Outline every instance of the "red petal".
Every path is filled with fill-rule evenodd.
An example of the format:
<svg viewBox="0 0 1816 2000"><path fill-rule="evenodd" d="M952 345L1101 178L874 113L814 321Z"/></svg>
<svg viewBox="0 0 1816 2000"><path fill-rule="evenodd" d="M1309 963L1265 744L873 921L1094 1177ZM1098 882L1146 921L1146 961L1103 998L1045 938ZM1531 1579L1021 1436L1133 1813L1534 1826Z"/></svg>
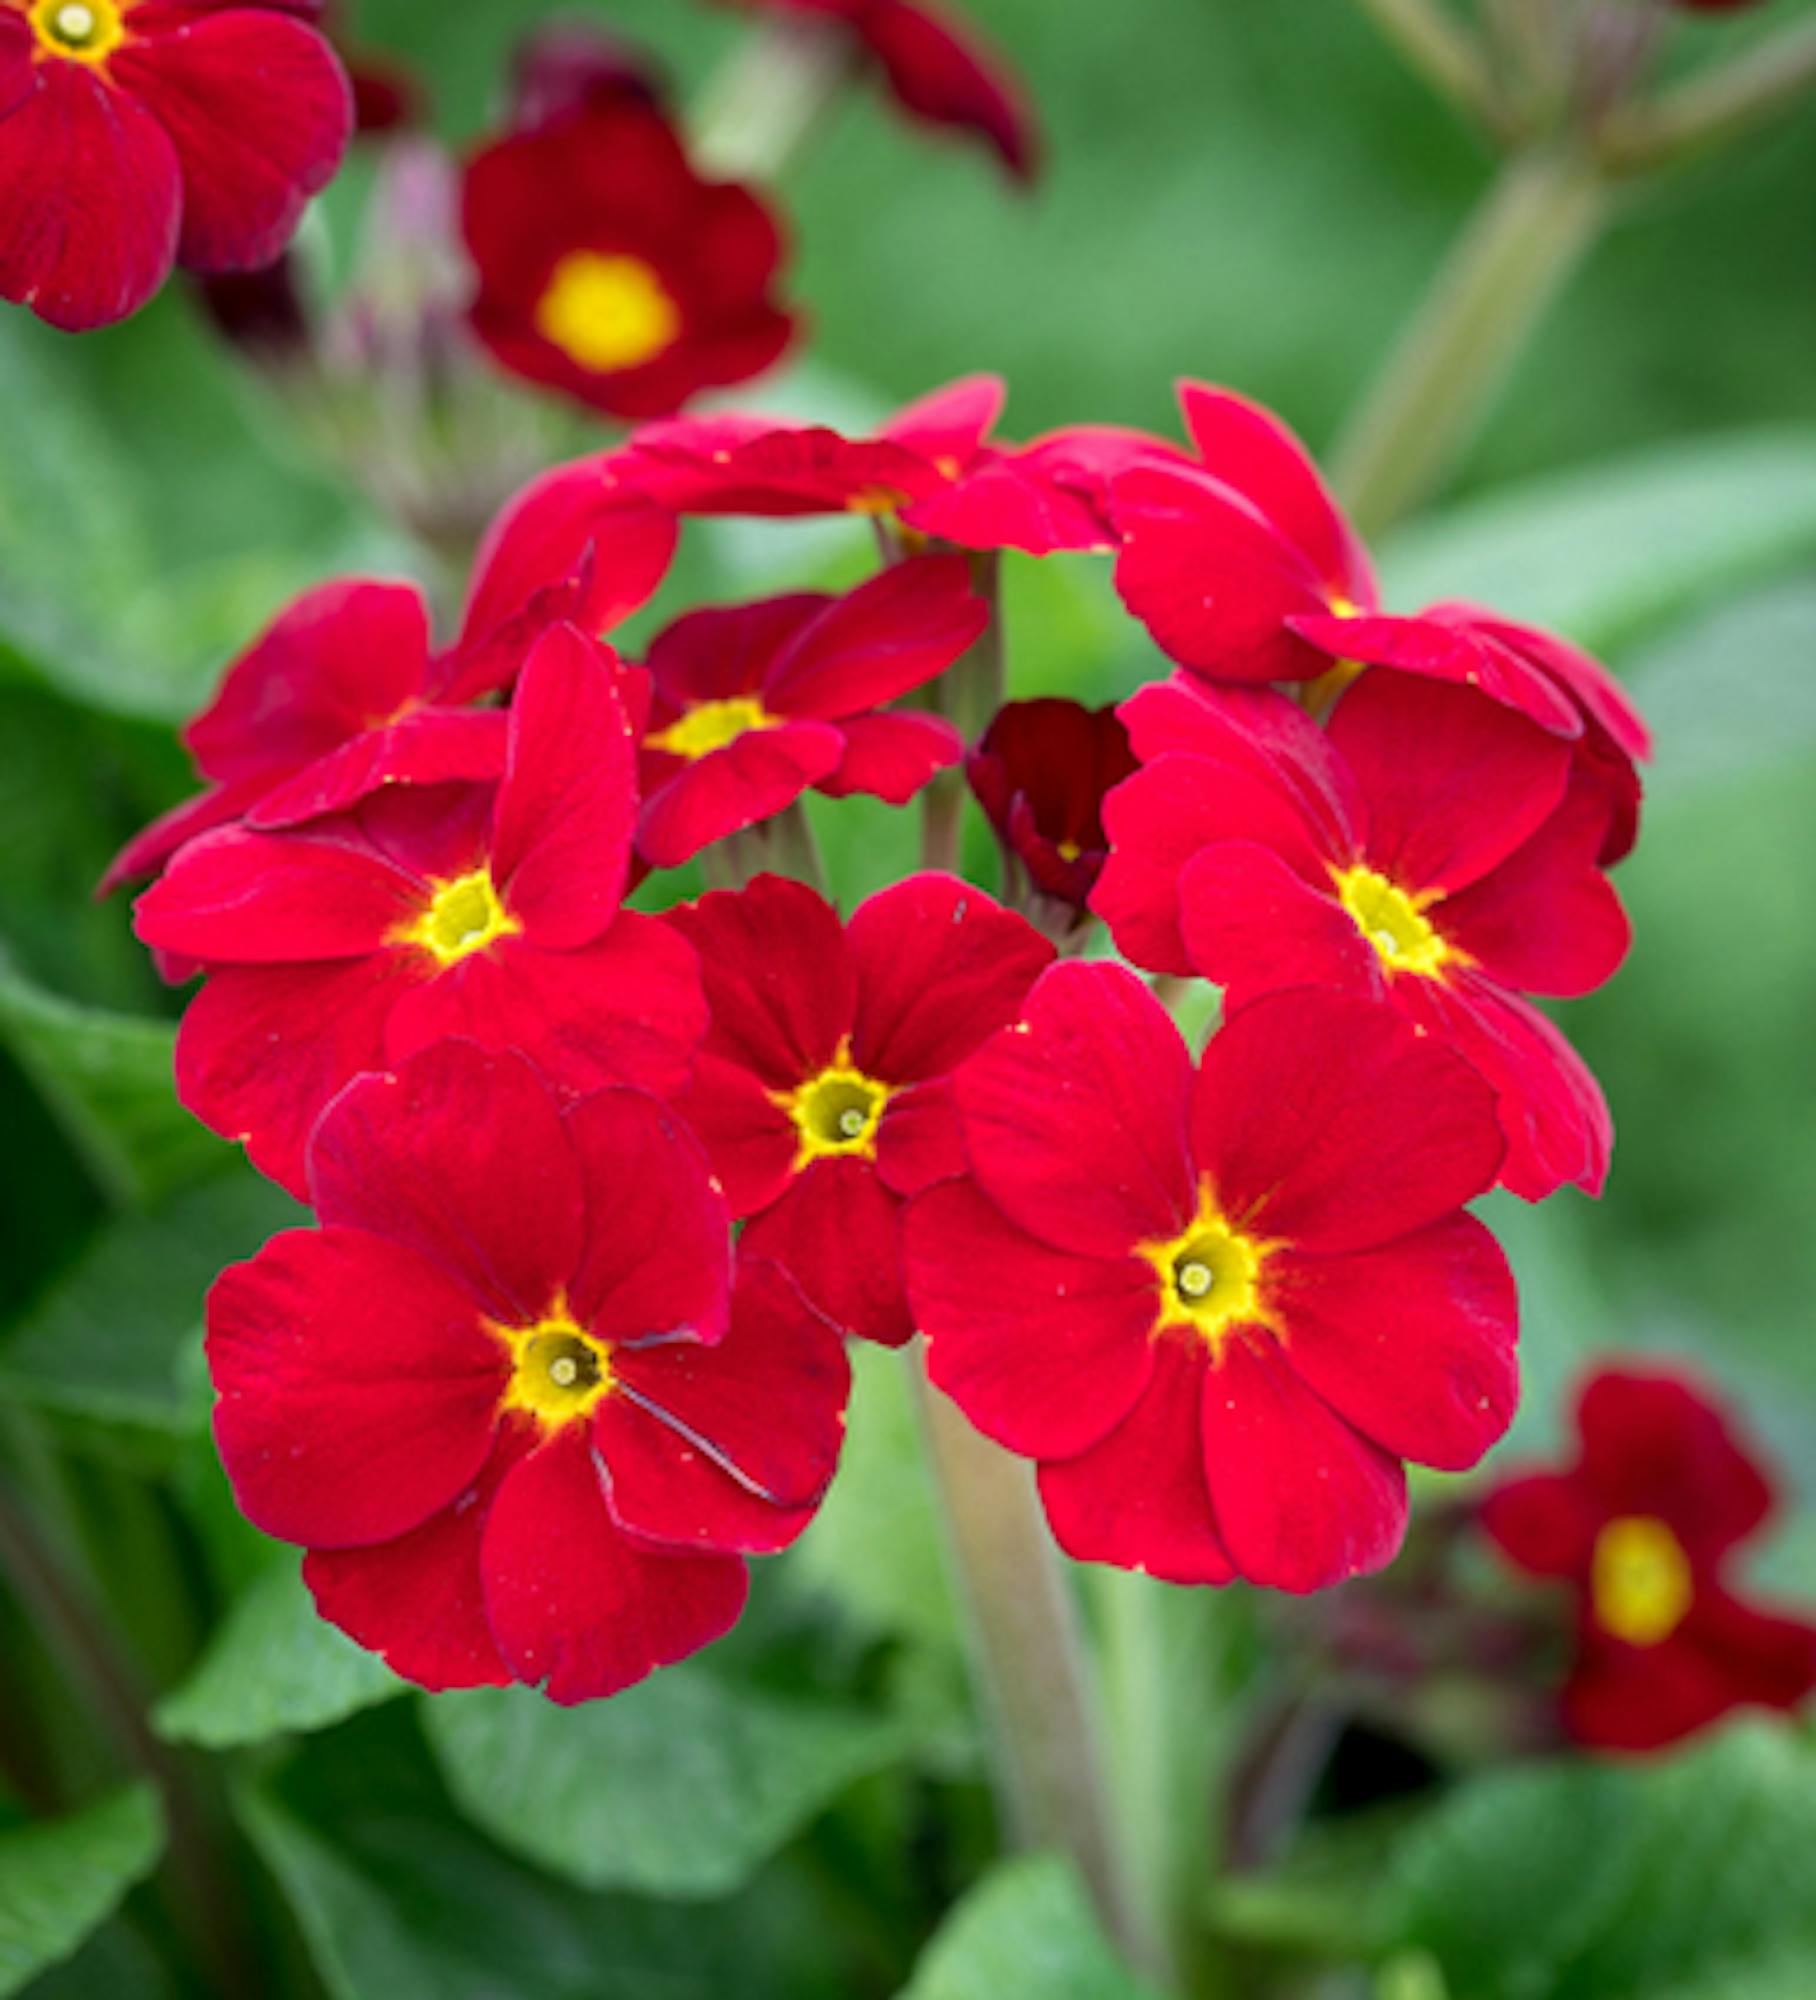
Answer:
<svg viewBox="0 0 1816 2000"><path fill-rule="evenodd" d="M198 270L255 269L273 261L288 243L309 199L334 176L351 137L354 105L345 72L320 34L298 22L264 10L231 8L164 35L130 35L108 64L112 73L156 118L173 141L184 179L180 261Z"/></svg>
<svg viewBox="0 0 1816 2000"><path fill-rule="evenodd" d="M855 1158L822 1158L797 1175L779 1199L747 1224L740 1244L744 1254L773 1261L787 1271L813 1305L843 1332L893 1346L902 1345L915 1331L901 1277L900 1202L882 1185L871 1162Z"/></svg>
<svg viewBox="0 0 1816 2000"><path fill-rule="evenodd" d="M1576 706L1547 675L1509 649L1453 622L1430 617L1338 616L1305 611L1290 617L1291 631L1331 661L1380 666L1427 679L1475 689L1492 702L1523 715L1554 735L1573 740L1582 735L1583 721Z"/></svg>
<svg viewBox="0 0 1816 2000"><path fill-rule="evenodd" d="M424 786L454 783L497 783L505 770L509 722L501 712L424 708L395 723L354 738L306 767L298 776L264 793L246 816L253 829L280 829L355 807L388 784Z"/></svg>
<svg viewBox="0 0 1816 2000"><path fill-rule="evenodd" d="M1280 1253L1269 1265L1266 1281L1269 1307L1279 1316L1281 1344L1298 1375L1360 1433L1396 1456L1451 1472L1471 1468L1505 1432L1518 1404L1519 1380L1515 1346L1519 1312L1512 1276L1495 1238L1474 1218L1460 1214L1369 1253L1329 1258Z"/></svg>
<svg viewBox="0 0 1816 2000"><path fill-rule="evenodd" d="M1196 1185L1187 1139L1191 1076L1189 1053L1166 1012L1133 975L1112 966L1059 963L1042 976L1028 999L1021 1022L998 1035L961 1069L953 1082L969 1157L979 1185L1008 1219L1053 1248L1087 1256L1122 1257L1141 1241L1171 1239L1196 1210Z"/></svg>
<svg viewBox="0 0 1816 2000"><path fill-rule="evenodd" d="M498 1403L509 1377L509 1360L467 1293L411 1250L362 1231L330 1229L279 1234L250 1262L226 1270L209 1295L207 1356L218 1399L214 1420L216 1440L241 1510L265 1533L314 1548L387 1541L420 1525L473 1482L490 1453Z"/></svg>
<svg viewBox="0 0 1816 2000"><path fill-rule="evenodd" d="M944 1180L962 1177L968 1171L958 1113L947 1080L897 1090L889 1099L877 1129L877 1173L885 1186L904 1199Z"/></svg>
<svg viewBox="0 0 1816 2000"><path fill-rule="evenodd" d="M1399 1462L1353 1430L1308 1388L1269 1337L1239 1334L1222 1342L1205 1376L1202 1408L1205 1463L1215 1518L1236 1570L1250 1581L1301 1594L1385 1567L1399 1549L1407 1519L1404 1473Z"/></svg>
<svg viewBox="0 0 1816 2000"><path fill-rule="evenodd" d="M754 694L763 686L772 666L790 643L836 601L822 594L798 593L741 605L698 610L675 620L651 643L646 661L659 695L679 710L702 702Z"/></svg>
<svg viewBox="0 0 1816 2000"><path fill-rule="evenodd" d="M800 1138L790 1115L777 1104L775 1095L750 1070L712 1054L701 1054L695 1062L693 1080L676 1099L677 1108L705 1147L734 1218L748 1217L778 1200L792 1180Z"/></svg>
<svg viewBox="0 0 1816 2000"><path fill-rule="evenodd" d="M1214 983L1232 989L1242 999L1296 985L1316 985L1379 1000L1387 994L1387 982L1379 955L1335 897L1315 891L1278 854L1251 841L1238 840L1207 847L1188 862L1178 881L1180 930L1192 968Z"/></svg>
<svg viewBox="0 0 1816 2000"><path fill-rule="evenodd" d="M139 310L167 279L176 249L182 195L176 152L164 130L130 95L107 87L91 69L76 62L52 60L38 66L38 88L0 116L0 297L24 305L61 330L82 331L114 322Z"/></svg>
<svg viewBox="0 0 1816 2000"><path fill-rule="evenodd" d="M799 629L767 676L766 702L777 713L809 719L835 719L859 714L915 690L948 668L980 635L991 618L988 604L972 590L969 563L957 556L928 556L890 566L842 597L832 600L814 620Z"/></svg>
<svg viewBox="0 0 1816 2000"><path fill-rule="evenodd" d="M851 1376L841 1341L778 1266L741 1263L729 1331L713 1348L683 1341L620 1350L614 1361L618 1387L597 1410L594 1438L609 1475L608 1504L621 1527L651 1541L737 1553L770 1553L790 1544L806 1526L833 1476L841 1449Z"/></svg>
<svg viewBox="0 0 1816 2000"><path fill-rule="evenodd" d="M744 733L725 746L682 768L667 784L646 797L636 836L640 852L656 867L677 867L715 841L774 816L840 766L845 743L838 729L821 722L790 722Z"/></svg>
<svg viewBox="0 0 1816 2000"><path fill-rule="evenodd" d="M232 786L213 787L185 801L159 817L126 844L115 857L95 892L103 897L133 879L156 875L187 842L239 820L264 794L261 780Z"/></svg>
<svg viewBox="0 0 1816 2000"><path fill-rule="evenodd" d="M764 874L739 892L717 891L669 913L667 919L697 951L712 1021L707 1051L747 1069L773 1090L792 1090L830 1065L852 1027L857 981L838 915L823 898L801 884Z"/></svg>
<svg viewBox="0 0 1816 2000"><path fill-rule="evenodd" d="M1014 76L970 36L917 0L874 0L857 19L860 32L882 66L893 94L906 111L928 122L975 132L997 153L1011 173L1023 181L1033 180L1037 162L1037 141L1029 111Z"/></svg>
<svg viewBox="0 0 1816 2000"><path fill-rule="evenodd" d="M573 1275L583 1252L584 1210L580 1177L552 1094L528 1061L513 1052L490 1056L468 1043L447 1041L414 1055L392 1074L362 1076L340 1095L320 1122L310 1152L310 1193L323 1222L365 1229L407 1246L465 1288L491 1317L512 1324L530 1324L548 1311Z"/></svg>
<svg viewBox="0 0 1816 2000"><path fill-rule="evenodd" d="M514 1467L503 1483L486 1523L481 1556L488 1619L502 1654L518 1678L540 1687L557 1703L570 1704L616 1692L705 1646L731 1628L743 1609L748 1585L742 1560L725 1556L664 1556L647 1553L623 1536L607 1510L602 1470L582 1429L570 1427Z"/></svg>
<svg viewBox="0 0 1816 2000"><path fill-rule="evenodd" d="M1219 1202L1240 1227L1325 1255L1372 1248L1444 1217L1494 1184L1504 1147L1488 1088L1459 1057L1421 1037L1392 1007L1346 996L1301 989L1262 998L1233 1016L1213 1038L1203 1060L1192 1104L1193 1145L1200 1168L1211 1177Z"/></svg>
<svg viewBox="0 0 1816 2000"><path fill-rule="evenodd" d="M1152 1372L1144 1391L1124 1420L1099 1443L1076 1457L1040 1466L1039 1490L1057 1541L1075 1559L1107 1563L1182 1584L1225 1584L1236 1574L1218 1530L1205 1473L1201 1408L1207 1353L1199 1343L1164 1338L1154 1344Z"/></svg>
<svg viewBox="0 0 1816 2000"><path fill-rule="evenodd" d="M844 745L842 760L835 772L817 781L815 789L828 796L843 797L862 793L898 806L908 804L939 771L957 765L964 755L964 740L957 727L940 716L903 712L852 717L838 724Z"/></svg>
<svg viewBox="0 0 1816 2000"><path fill-rule="evenodd" d="M1019 916L1005 910L986 895L951 876L924 872L877 894L856 909L847 928L848 946L858 981L852 1058L859 1069L894 1085L942 1077L1017 1016L1036 978L1055 959L1054 947Z"/></svg>
<svg viewBox="0 0 1816 2000"><path fill-rule="evenodd" d="M1596 1536L1604 1521L1579 1480L1542 1472L1503 1479L1482 1500L1479 1519L1484 1530L1514 1565L1535 1575L1588 1580Z"/></svg>
<svg viewBox="0 0 1816 2000"><path fill-rule="evenodd" d="M1001 376L979 373L959 379L903 407L880 429L878 436L917 453L935 464L963 468L981 449L1001 415L1007 389Z"/></svg>
<svg viewBox="0 0 1816 2000"><path fill-rule="evenodd" d="M570 1294L576 1317L606 1341L630 1341L685 1329L707 1343L718 1341L725 1329L729 1307L730 1239L727 1211L697 1141L666 1106L640 1092L611 1089L575 1105L566 1116L567 1136L579 1163L587 1216L583 1253Z"/></svg>
<svg viewBox="0 0 1816 2000"><path fill-rule="evenodd" d="M918 1324L927 1337L927 1372L978 1429L1019 1454L1044 1460L1070 1458L1098 1443L1127 1418L1144 1392L1161 1348L1151 1338L1158 1310L1154 1274L1139 1260L1086 1258L1054 1250L1015 1229L969 1182L949 1182L917 1198L906 1211L904 1239L909 1292Z"/></svg>

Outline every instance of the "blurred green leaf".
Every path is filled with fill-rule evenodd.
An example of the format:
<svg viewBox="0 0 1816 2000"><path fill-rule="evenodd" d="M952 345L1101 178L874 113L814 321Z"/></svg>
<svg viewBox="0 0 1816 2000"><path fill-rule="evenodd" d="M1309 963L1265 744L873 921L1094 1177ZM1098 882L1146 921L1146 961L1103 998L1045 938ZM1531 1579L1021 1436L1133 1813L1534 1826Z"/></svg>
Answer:
<svg viewBox="0 0 1816 2000"><path fill-rule="evenodd" d="M1554 475L1465 504L1401 533L1386 551L1383 574L1391 605L1408 610L1438 598L1477 598L1516 618L1551 626L1593 649L1607 648L1724 594L1781 572L1816 554L1816 430L1749 433L1669 444L1576 472Z"/></svg>
<svg viewBox="0 0 1816 2000"><path fill-rule="evenodd" d="M1033 1856L999 1867L962 1900L922 1955L901 2000L1151 2000L1152 1991L1120 1962L1103 1934L1086 1895L1068 1865L1056 1856Z"/></svg>
<svg viewBox="0 0 1816 2000"><path fill-rule="evenodd" d="M38 989L9 968L0 956L0 1035L69 1133L103 1186L120 1201L135 1205L151 1202L221 1170L231 1157L227 1148L178 1105L171 1078L175 1029L166 1024L84 1007Z"/></svg>
<svg viewBox="0 0 1816 2000"><path fill-rule="evenodd" d="M273 1231L307 1220L305 1210L280 1191L240 1167L145 1213L128 1216L99 1230L89 1250L26 1309L0 1340L0 1397L45 1410L175 1432L197 1431L205 1425L207 1404L199 1337L205 1293L225 1264L252 1254Z"/></svg>
<svg viewBox="0 0 1816 2000"><path fill-rule="evenodd" d="M38 1973L70 1955L114 1910L128 1890L151 1870L163 1845L163 1828L156 1795L140 1785L59 1821L33 1825L0 1833L0 1995L18 1992Z"/></svg>
<svg viewBox="0 0 1816 2000"><path fill-rule="evenodd" d="M161 1736L218 1750L257 1743L276 1735L329 1728L361 1710L402 1693L406 1687L380 1659L361 1648L318 1615L295 1562L286 1558L267 1569L235 1604L187 1680L158 1704L152 1720Z"/></svg>
<svg viewBox="0 0 1816 2000"><path fill-rule="evenodd" d="M680 1898L715 1897L735 1890L858 1778L885 1767L905 1748L899 1724L853 1708L781 1699L684 1664L609 1699L564 1711L527 1689L482 1690L436 1697L426 1704L426 1727L447 1781L466 1814L505 1845L589 1888L615 1887Z"/></svg>

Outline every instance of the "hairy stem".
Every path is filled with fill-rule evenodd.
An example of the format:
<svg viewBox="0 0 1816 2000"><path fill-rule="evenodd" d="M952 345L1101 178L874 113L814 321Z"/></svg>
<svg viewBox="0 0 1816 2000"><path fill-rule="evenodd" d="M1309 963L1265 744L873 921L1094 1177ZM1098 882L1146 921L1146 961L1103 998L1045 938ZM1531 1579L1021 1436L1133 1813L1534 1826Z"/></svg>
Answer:
<svg viewBox="0 0 1816 2000"><path fill-rule="evenodd" d="M1334 479L1363 531L1372 534L1393 523L1433 491L1471 443L1496 394L1556 295L1596 241L1610 208L1607 184L1590 159L1572 146L1547 146L1513 156L1473 217L1339 444L1334 461Z"/></svg>

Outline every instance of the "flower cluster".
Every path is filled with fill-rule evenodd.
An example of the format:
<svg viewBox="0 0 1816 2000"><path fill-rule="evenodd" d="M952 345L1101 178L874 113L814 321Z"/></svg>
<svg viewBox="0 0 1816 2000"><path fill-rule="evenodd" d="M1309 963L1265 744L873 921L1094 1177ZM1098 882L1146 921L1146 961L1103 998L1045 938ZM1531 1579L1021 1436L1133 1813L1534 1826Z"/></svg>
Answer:
<svg viewBox="0 0 1816 2000"><path fill-rule="evenodd" d="M1609 1122L1591 1076L1528 996L1584 993L1614 972L1627 930L1604 870L1633 842L1644 730L1601 669L1552 637L1458 606L1399 621L1375 613L1366 556L1301 449L1275 420L1221 390L1186 390L1189 443L1087 426L1017 445L996 435L1001 385L979 377L937 392L864 438L737 415L668 422L535 483L487 537L460 637L438 651L414 592L374 581L324 587L278 619L188 734L208 789L130 847L116 873L152 875L136 924L171 976L202 976L178 1040L181 1096L320 1216L223 1278L209 1308L220 1450L249 1517L303 1547L323 1613L429 1686L523 1678L564 1701L607 1692L715 1637L742 1602L742 1561L797 1534L833 1473L845 1384L839 1337L925 1342L928 1374L983 1433L1033 1463L1054 1535L1071 1554L1180 1581L1316 1590L1389 1561L1407 1524L1406 1463L1467 1469L1503 1434L1517 1404L1516 1297L1505 1259L1467 1205L1498 1183L1531 1198L1605 1175ZM1123 597L1184 670L1097 714L1053 699L990 708L1003 645L992 582L1003 551L1113 555ZM683 611L629 661L601 638L657 592L687 515L857 516L884 559L855 589ZM950 825L968 775L1005 849L1001 901L957 877L955 845L842 916L815 885L804 793L928 801L927 830ZM1195 1052L1162 997L1197 979L1221 989L1223 1025ZM680 906L659 872L696 859L718 888ZM1127 965L1077 962L1099 916Z"/></svg>

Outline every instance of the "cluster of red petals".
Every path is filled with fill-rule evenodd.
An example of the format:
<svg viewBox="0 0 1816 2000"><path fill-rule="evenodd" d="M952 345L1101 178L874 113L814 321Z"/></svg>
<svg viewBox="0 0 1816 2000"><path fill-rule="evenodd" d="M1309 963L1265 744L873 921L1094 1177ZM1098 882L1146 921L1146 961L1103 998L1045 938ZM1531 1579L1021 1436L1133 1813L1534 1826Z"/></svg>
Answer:
<svg viewBox="0 0 1816 2000"><path fill-rule="evenodd" d="M959 1069L949 1083L969 1173L920 1194L905 1217L906 1274L932 1377L986 1434L1038 1462L1040 1491L1057 1539L1071 1554L1193 1584L1248 1580L1305 1592L1384 1565L1398 1549L1407 1516L1403 1459L1452 1470L1473 1465L1507 1428L1517 1397L1515 1289L1494 1238L1461 1208L1494 1182L1504 1148L1489 1091L1468 1066L1383 1006L1347 996L1302 990L1257 1001L1219 1030L1198 1067L1159 1001L1121 968L1065 963L1041 977L1019 1020Z"/></svg>
<svg viewBox="0 0 1816 2000"><path fill-rule="evenodd" d="M899 1222L902 1201L964 1167L946 1084L950 1072L1015 1015L1054 951L1026 922L951 876L922 873L867 900L843 927L831 906L804 885L762 875L741 892L715 892L668 918L698 953L711 1018L690 1088L677 1102L706 1148L735 1216L750 1218L740 1242L747 1253L782 1264L819 1310L848 1333L900 1345L916 1327L902 1288Z"/></svg>
<svg viewBox="0 0 1816 2000"><path fill-rule="evenodd" d="M968 565L958 556L918 558L885 570L842 597L801 594L685 615L653 642L646 659L653 690L640 763L643 800L637 838L641 855L654 866L677 866L716 840L774 816L811 788L833 796L868 794L900 806L963 754L963 740L952 724L930 714L880 710L884 705L932 681L970 647L988 623L988 605L971 590Z"/></svg>
<svg viewBox="0 0 1816 2000"><path fill-rule="evenodd" d="M207 1354L219 1396L214 1428L241 1509L265 1532L309 1550L304 1573L324 1616L429 1689L528 1682L564 1704L611 1693L721 1636L744 1606L746 1555L780 1550L805 1526L837 1463L849 1380L840 1341L777 1269L742 1256L733 1280L726 1213L700 1150L655 1098L618 1088L563 1106L522 1058L449 1041L350 1087L322 1120L311 1154L310 1194L323 1226L281 1235L220 1279L209 1298Z"/></svg>
<svg viewBox="0 0 1816 2000"><path fill-rule="evenodd" d="M850 36L877 66L899 106L916 120L973 134L993 150L1016 179L1032 181L1038 166L1038 137L1024 92L1004 61L982 44L974 29L920 0L721 0L721 4L822 24Z"/></svg>
<svg viewBox="0 0 1816 2000"><path fill-rule="evenodd" d="M1561 1698L1566 1724L1581 1742L1612 1749L1644 1751L1672 1744L1740 1706L1794 1709L1816 1689L1816 1626L1750 1606L1735 1594L1727 1572L1738 1550L1760 1532L1773 1509L1772 1485L1718 1404L1696 1383L1675 1373L1608 1370L1586 1382L1577 1405L1578 1458L1564 1470L1517 1473L1504 1478L1482 1502L1481 1523L1502 1552L1523 1571L1575 1587L1578 1645Z"/></svg>
<svg viewBox="0 0 1816 2000"><path fill-rule="evenodd" d="M1301 444L1275 416L1229 392L1187 382L1180 391L1185 424L1202 464L1138 464L1112 479L1111 504L1121 541L1115 580L1125 602L1174 661L1208 680L1253 683L1317 682L1339 668L1375 666L1475 688L1573 745L1584 774L1606 793L1610 806L1606 859L1615 860L1632 846L1641 796L1636 764L1650 754L1646 726L1604 668L1561 640L1465 603L1443 603L1410 618L1383 614L1368 554Z"/></svg>
<svg viewBox="0 0 1816 2000"><path fill-rule="evenodd" d="M615 658L572 625L553 625L534 643L507 716L484 712L464 719L502 734L501 776L487 783L384 782L343 809L326 810L319 764L304 776L309 816L300 823L227 826L187 842L137 906L136 931L146 943L207 975L178 1033L178 1095L203 1123L245 1141L260 1170L300 1194L309 1134L324 1108L356 1074L386 1068L446 1036L526 1052L569 1093L623 1080L664 1091L680 1084L705 1021L691 952L658 921L622 912L636 811L635 742ZM356 770L369 771L368 742L350 746Z"/></svg>
<svg viewBox="0 0 1816 2000"><path fill-rule="evenodd" d="M672 414L700 392L749 380L774 364L793 337L794 321L773 296L784 245L775 218L748 188L702 180L661 109L634 91L581 92L572 110L497 141L468 163L463 194L463 228L478 280L471 325L500 364L523 379L560 391L613 416L639 420Z"/></svg>
<svg viewBox="0 0 1816 2000"><path fill-rule="evenodd" d="M1012 882L1018 870L1031 895L1082 916L1109 855L1103 820L1104 797L1138 768L1126 727L1113 706L1091 710L1074 701L1052 697L1009 703L1000 709L966 759L967 778L998 839Z"/></svg>
<svg viewBox="0 0 1816 2000"><path fill-rule="evenodd" d="M1627 919L1601 868L1610 805L1562 739L1470 689L1393 673L1367 673L1341 697L1325 729L1272 689L1209 687L1185 677L1141 690L1121 709L1143 768L1108 800L1111 852L1093 901L1125 955L1153 971L1199 974L1224 987L1232 1011L1285 986L1319 985L1388 1001L1422 1031L1462 1053L1494 1085L1508 1142L1504 1182L1535 1201L1568 1182L1601 1191L1613 1134L1599 1086L1563 1037L1522 995L1575 996L1594 990L1615 972L1629 944Z"/></svg>
<svg viewBox="0 0 1816 2000"><path fill-rule="evenodd" d="M288 242L307 204L339 167L353 128L353 99L347 78L328 43L307 18L320 10L308 0L5 0L0 0L0 294L66 330L86 330L122 319L146 305L177 264L203 272L253 269L273 261Z"/></svg>

